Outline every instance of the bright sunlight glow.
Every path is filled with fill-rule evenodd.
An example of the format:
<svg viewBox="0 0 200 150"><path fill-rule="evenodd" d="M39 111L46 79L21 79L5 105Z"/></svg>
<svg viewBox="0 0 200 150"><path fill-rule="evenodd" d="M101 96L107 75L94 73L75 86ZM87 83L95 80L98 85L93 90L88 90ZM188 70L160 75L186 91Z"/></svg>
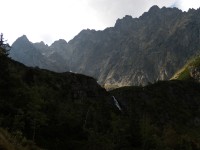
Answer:
<svg viewBox="0 0 200 150"><path fill-rule="evenodd" d="M173 6L178 7L183 10L187 10L189 7L198 8L200 5L200 0L0 0L1 8L1 14L0 32L4 33L5 40L8 39L8 43L12 44L19 36L26 35L33 42L38 42L43 41L48 44L50 44L54 41L60 39L64 39L68 41L78 34L81 30L89 28L89 29L102 30L108 27L114 26L115 23L118 18L122 18L126 15L131 15L134 17L139 17L143 13L149 9L153 5L157 5L160 7L166 6L167 7Z"/></svg>

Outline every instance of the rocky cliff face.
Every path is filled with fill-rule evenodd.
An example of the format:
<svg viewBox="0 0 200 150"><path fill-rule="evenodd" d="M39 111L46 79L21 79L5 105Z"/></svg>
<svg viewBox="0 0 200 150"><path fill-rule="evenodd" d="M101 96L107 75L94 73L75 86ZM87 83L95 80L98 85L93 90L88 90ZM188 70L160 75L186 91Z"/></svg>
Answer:
<svg viewBox="0 0 200 150"><path fill-rule="evenodd" d="M68 64L71 54L71 53L67 48L67 42L65 40L61 39L56 41L49 46L44 44L43 42L38 43L34 43L34 46L38 48L42 54L44 56L49 60L56 64L58 66L59 70L56 69L58 68L54 68L51 70L61 72L69 70L69 64Z"/></svg>
<svg viewBox="0 0 200 150"><path fill-rule="evenodd" d="M19 38L14 42L12 46L12 50L10 52L10 57L11 57L16 60L18 60L23 63L29 66L40 66L42 68L52 69L53 68L53 64L48 61L40 52L28 39L24 34L23 36Z"/></svg>
<svg viewBox="0 0 200 150"><path fill-rule="evenodd" d="M138 18L133 18L129 15L117 20L115 26L102 31L88 30L83 30L73 39L67 43L64 44L62 52L56 53L63 58L66 65L65 70L70 70L95 77L101 84L108 88L111 87L115 87L131 85L144 85L148 82L153 82L156 80L162 80L169 79L174 73L174 72L184 64L188 58L196 54L200 49L200 10L190 10L187 12L183 12L176 8L160 8L154 5L150 10ZM53 57L53 55L45 55L50 60L54 60L54 62L59 62L62 58ZM55 45L53 49L57 52L59 51L59 45ZM44 50L46 48L39 48Z"/></svg>
<svg viewBox="0 0 200 150"><path fill-rule="evenodd" d="M68 70L67 61L66 57L64 56L68 56L66 52L66 45L67 43L63 40L56 41L50 46L47 45L43 42L35 43L30 42L26 36L24 34L23 36L19 38L13 43L12 48L10 52L10 57L28 66L35 66L46 69L52 70L58 72L64 72L62 71Z"/></svg>
<svg viewBox="0 0 200 150"><path fill-rule="evenodd" d="M200 26L199 16L200 10L191 10L187 13L175 8L163 8L161 9L154 5L149 11L145 13L139 18L132 18L130 15L118 20L113 28L108 28L103 31L84 30L79 35L69 42L70 48L73 52L73 67L75 71L94 76L107 87L115 85L118 86L146 84L148 82L153 82L156 80L162 80L169 79L176 70L182 66L189 57L197 53L200 47L200 40L199 36Z"/></svg>
<svg viewBox="0 0 200 150"><path fill-rule="evenodd" d="M190 76L196 80L196 81L200 82L200 67L192 67L190 70Z"/></svg>

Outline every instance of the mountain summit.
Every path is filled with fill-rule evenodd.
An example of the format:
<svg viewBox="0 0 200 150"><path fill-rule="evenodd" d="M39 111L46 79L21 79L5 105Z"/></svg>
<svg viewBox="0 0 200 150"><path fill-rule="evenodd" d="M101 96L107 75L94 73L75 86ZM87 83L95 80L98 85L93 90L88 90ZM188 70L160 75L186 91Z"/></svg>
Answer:
<svg viewBox="0 0 200 150"><path fill-rule="evenodd" d="M157 80L162 80L169 79L176 71L179 68L185 63L187 59L199 52L200 48L200 10L190 10L187 12L183 12L176 8L165 8L167 7L160 8L157 6L153 6L149 11L144 13L140 18L133 18L127 15L123 18L117 20L115 26L106 29L102 31L88 30L83 30L73 39L67 43L60 41L60 45L54 44L53 52L43 55L46 59L56 64L61 67L60 71L72 71L77 72L95 77L101 84L108 88L131 85L144 85L149 82L153 82ZM24 49L24 47L17 47L14 44L13 47L18 54L17 49ZM16 57L12 56L15 60L21 61L23 58ZM40 53L44 53L43 48L39 48ZM57 71L55 67L51 70ZM31 49L26 48L27 52Z"/></svg>

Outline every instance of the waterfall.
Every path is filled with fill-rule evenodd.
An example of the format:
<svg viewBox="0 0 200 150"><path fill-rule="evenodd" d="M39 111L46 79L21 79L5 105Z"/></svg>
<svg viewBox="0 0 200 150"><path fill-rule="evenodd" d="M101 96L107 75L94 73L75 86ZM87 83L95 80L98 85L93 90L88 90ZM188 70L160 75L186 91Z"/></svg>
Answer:
<svg viewBox="0 0 200 150"><path fill-rule="evenodd" d="M112 97L115 103L115 105L121 112L122 110L117 100L113 95Z"/></svg>

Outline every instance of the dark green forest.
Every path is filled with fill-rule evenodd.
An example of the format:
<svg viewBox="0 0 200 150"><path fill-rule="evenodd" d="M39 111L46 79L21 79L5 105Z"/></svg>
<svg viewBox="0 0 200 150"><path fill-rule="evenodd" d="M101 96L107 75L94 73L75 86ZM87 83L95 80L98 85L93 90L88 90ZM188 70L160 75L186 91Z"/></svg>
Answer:
<svg viewBox="0 0 200 150"><path fill-rule="evenodd" d="M131 143L127 149L134 149L134 147L147 150L151 149L162 150L187 150L191 149L193 150L200 149L199 145L200 141L200 111L200 92L200 84L195 82L187 81L182 81L174 80L172 81L160 81L154 84L149 85L144 87L126 87L115 90L111 92L121 103L125 110L125 114L128 127L126 129L125 135L129 137L128 143Z"/></svg>
<svg viewBox="0 0 200 150"><path fill-rule="evenodd" d="M66 73L57 73L42 69L27 67L22 64L12 60L2 53L1 47L0 64L0 150L35 150L39 149L58 150L156 150L200 150L200 84L194 81L182 81L178 80L166 81L161 81L142 87L124 87L108 92L97 84L95 79L83 75L65 72ZM112 95L117 99L122 110L116 108Z"/></svg>

